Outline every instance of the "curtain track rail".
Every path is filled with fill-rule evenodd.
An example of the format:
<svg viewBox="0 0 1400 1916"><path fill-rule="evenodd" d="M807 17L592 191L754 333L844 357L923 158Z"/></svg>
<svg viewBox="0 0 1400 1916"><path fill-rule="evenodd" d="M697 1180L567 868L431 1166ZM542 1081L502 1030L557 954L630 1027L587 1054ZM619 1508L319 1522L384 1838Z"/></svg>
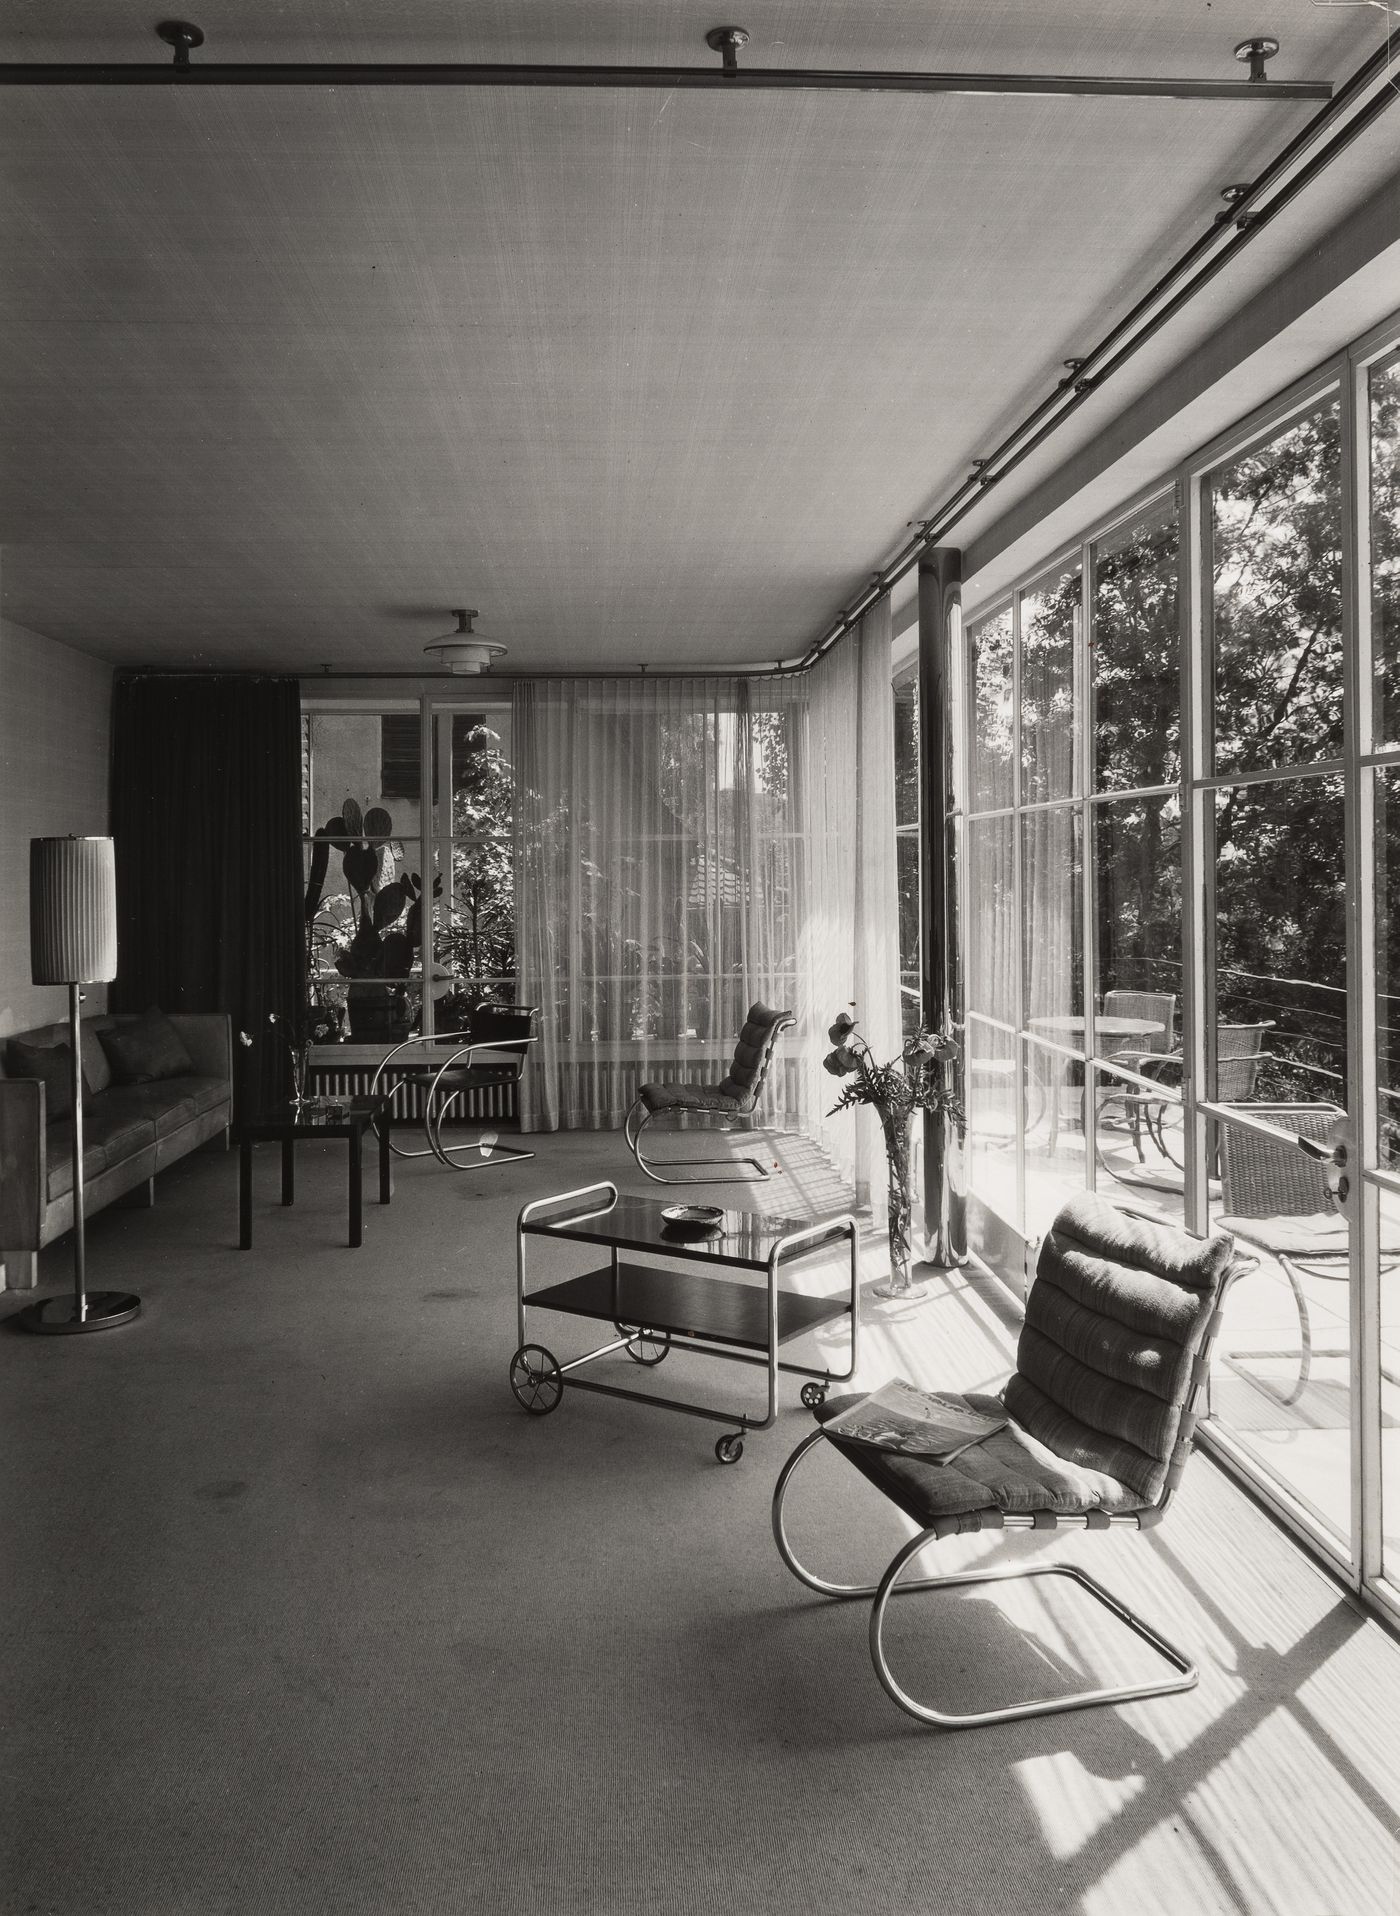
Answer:
<svg viewBox="0 0 1400 1916"><path fill-rule="evenodd" d="M800 656L780 662L778 672L805 670L850 631L867 610L955 528L989 492L1013 472L1181 310L1400 97L1400 89L1386 77L1396 55L1388 38L1338 89L1330 100L1241 193L1230 189L1229 204L1135 304L1081 358L1069 363L1070 373L1019 422L928 517L918 520L918 530L872 578L850 607L842 607L830 629Z"/></svg>
<svg viewBox="0 0 1400 1916"><path fill-rule="evenodd" d="M1255 36L1234 48L1235 60L1248 65L1248 76L1227 80L1164 77L739 68L738 53L751 37L741 26L718 26L705 34L706 44L723 59L721 67L568 64L193 62L189 55L204 44L204 32L189 21L160 22L154 32L175 51L173 61L161 63L0 63L0 84L25 86L356 87L360 86L765 91L852 91L886 93L1185 99L1264 103L1327 99L1332 91L1328 82L1269 81L1265 66L1279 49L1271 36Z"/></svg>

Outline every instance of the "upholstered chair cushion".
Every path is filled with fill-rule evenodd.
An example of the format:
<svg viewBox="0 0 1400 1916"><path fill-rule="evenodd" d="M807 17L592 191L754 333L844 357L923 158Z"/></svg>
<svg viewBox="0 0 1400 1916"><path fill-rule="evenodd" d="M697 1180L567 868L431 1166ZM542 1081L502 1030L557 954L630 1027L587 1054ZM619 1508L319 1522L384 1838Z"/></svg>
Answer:
<svg viewBox="0 0 1400 1916"><path fill-rule="evenodd" d="M756 1002L749 1009L726 1077L717 1088L720 1094L733 1099L747 1108L755 1101L778 1024L787 1014Z"/></svg>
<svg viewBox="0 0 1400 1916"><path fill-rule="evenodd" d="M727 1075L717 1086L698 1086L679 1083L647 1083L639 1087L638 1098L650 1113L708 1111L724 1114L744 1114L754 1110L779 1028L790 1021L789 1014L755 1002L749 1009Z"/></svg>
<svg viewBox="0 0 1400 1916"><path fill-rule="evenodd" d="M1233 1242L1227 1234L1202 1240L1131 1218L1094 1194L1082 1193L1067 1202L1043 1242L1018 1346L1016 1371L1003 1391L1004 1407L1017 1426L1067 1462L1108 1473L1150 1504L1160 1496L1189 1394L1192 1367L1233 1254Z"/></svg>
<svg viewBox="0 0 1400 1916"><path fill-rule="evenodd" d="M638 1096L649 1111L655 1114L666 1111L713 1111L735 1113L747 1108L741 1100L715 1087L694 1086L676 1083L651 1083L639 1087Z"/></svg>
<svg viewBox="0 0 1400 1916"><path fill-rule="evenodd" d="M1018 1347L1017 1368L997 1399L969 1394L966 1401L981 1411L1003 1409L1012 1422L944 1466L832 1437L847 1458L922 1527L977 1530L997 1521L987 1513L1087 1514L1099 1519L1151 1509L1160 1499L1192 1388L1193 1366L1234 1252L1228 1235L1198 1241L1179 1231L1134 1220L1091 1193L1069 1199L1042 1245ZM817 1415L824 1423L858 1399L848 1396L828 1400Z"/></svg>

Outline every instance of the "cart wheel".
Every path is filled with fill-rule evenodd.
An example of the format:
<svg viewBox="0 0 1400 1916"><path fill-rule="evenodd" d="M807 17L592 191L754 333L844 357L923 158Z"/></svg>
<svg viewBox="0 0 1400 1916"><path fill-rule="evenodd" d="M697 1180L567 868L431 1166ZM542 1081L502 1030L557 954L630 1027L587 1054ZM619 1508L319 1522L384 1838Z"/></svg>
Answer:
<svg viewBox="0 0 1400 1916"><path fill-rule="evenodd" d="M619 1323L616 1327L619 1333L628 1338L627 1353L634 1362L647 1367L654 1367L662 1362L667 1355L671 1346L671 1334L667 1331L655 1331L642 1327L634 1328Z"/></svg>
<svg viewBox="0 0 1400 1916"><path fill-rule="evenodd" d="M818 1381L807 1381L801 1388L800 1397L802 1404L807 1408L814 1411L824 1404L827 1396L827 1387Z"/></svg>
<svg viewBox="0 0 1400 1916"><path fill-rule="evenodd" d="M743 1454L743 1442L741 1434L722 1436L715 1444L715 1455L720 1463L726 1465L737 1463Z"/></svg>
<svg viewBox="0 0 1400 1916"><path fill-rule="evenodd" d="M556 1409L563 1396L563 1376L557 1361L549 1351L541 1346L527 1344L520 1347L512 1359L509 1376L510 1386L519 1404L532 1415L543 1416Z"/></svg>

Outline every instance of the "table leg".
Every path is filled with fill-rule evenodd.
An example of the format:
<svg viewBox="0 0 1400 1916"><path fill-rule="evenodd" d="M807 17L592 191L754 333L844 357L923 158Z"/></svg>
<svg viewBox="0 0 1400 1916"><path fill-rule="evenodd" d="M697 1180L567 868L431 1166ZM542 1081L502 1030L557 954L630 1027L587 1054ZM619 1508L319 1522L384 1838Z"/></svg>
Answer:
<svg viewBox="0 0 1400 1916"><path fill-rule="evenodd" d="M239 1179L239 1248L245 1250L252 1246L252 1142L245 1138L240 1144Z"/></svg>
<svg viewBox="0 0 1400 1916"><path fill-rule="evenodd" d="M294 1201L294 1187L295 1141L291 1138L284 1138L281 1144L281 1160L282 1178L281 1201L283 1206L291 1206Z"/></svg>
<svg viewBox="0 0 1400 1916"><path fill-rule="evenodd" d="M386 1205L391 1202L393 1191L392 1156L390 1139L391 1125L387 1109L376 1123L379 1145L379 1202Z"/></svg>
<svg viewBox="0 0 1400 1916"><path fill-rule="evenodd" d="M361 1247L363 1240L362 1189L362 1133L353 1129L348 1141L348 1163L349 1247L354 1248Z"/></svg>

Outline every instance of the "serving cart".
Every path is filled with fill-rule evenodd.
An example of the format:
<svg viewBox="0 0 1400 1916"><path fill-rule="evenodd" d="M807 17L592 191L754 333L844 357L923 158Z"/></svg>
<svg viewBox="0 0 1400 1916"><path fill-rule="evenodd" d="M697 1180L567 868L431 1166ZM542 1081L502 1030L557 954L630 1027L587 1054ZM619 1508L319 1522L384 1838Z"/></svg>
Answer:
<svg viewBox="0 0 1400 1916"><path fill-rule="evenodd" d="M775 1423L779 1372L803 1376L802 1401L811 1408L822 1403L830 1383L850 1380L857 1362L859 1264L856 1220L849 1212L808 1218L772 1217L734 1210L716 1211L709 1229L686 1224L674 1214L694 1209L650 1197L622 1195L610 1181L577 1190L532 1201L519 1212L517 1228L517 1306L519 1345L510 1365L510 1388L523 1409L539 1417L557 1408L567 1387L626 1399L737 1427L717 1439L714 1454L725 1465L739 1461L745 1433ZM759 1416L627 1388L579 1374L588 1366L623 1349L639 1366L656 1367L676 1348L761 1367L767 1372L766 1413ZM542 1310L609 1323L615 1334L596 1348L562 1363L545 1345L527 1341L527 1312ZM605 1248L608 1260L580 1275L529 1290L526 1246L534 1239L562 1240ZM840 1372L780 1360L780 1345L842 1318L850 1319L850 1367ZM782 1286L779 1273L844 1239L849 1255L849 1288L834 1295L814 1295ZM653 1260L661 1258L686 1269L666 1268Z"/></svg>

